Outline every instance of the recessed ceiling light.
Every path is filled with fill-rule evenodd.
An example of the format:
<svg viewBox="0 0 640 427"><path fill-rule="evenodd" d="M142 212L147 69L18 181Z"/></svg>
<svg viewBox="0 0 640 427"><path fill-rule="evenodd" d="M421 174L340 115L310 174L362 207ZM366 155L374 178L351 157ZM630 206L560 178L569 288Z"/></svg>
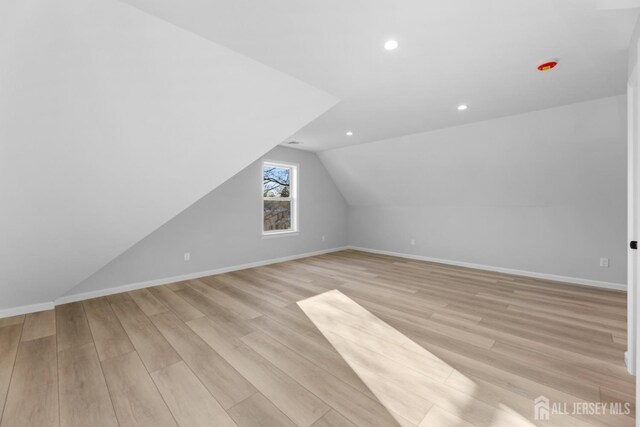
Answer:
<svg viewBox="0 0 640 427"><path fill-rule="evenodd" d="M386 41L384 45L384 49L389 50L395 50L398 46L398 42L395 40L391 39L391 40Z"/></svg>
<svg viewBox="0 0 640 427"><path fill-rule="evenodd" d="M353 132L351 131L347 131L346 134L348 136L352 136L353 134Z"/></svg>
<svg viewBox="0 0 640 427"><path fill-rule="evenodd" d="M467 105L463 104L462 104L457 107L457 108L459 111L463 111L467 109L468 107Z"/></svg>

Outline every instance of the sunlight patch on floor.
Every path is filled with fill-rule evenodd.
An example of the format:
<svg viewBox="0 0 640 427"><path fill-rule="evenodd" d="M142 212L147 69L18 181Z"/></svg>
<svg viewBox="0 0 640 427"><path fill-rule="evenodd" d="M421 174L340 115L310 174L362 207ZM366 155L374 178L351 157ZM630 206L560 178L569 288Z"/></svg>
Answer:
<svg viewBox="0 0 640 427"><path fill-rule="evenodd" d="M481 391L476 383L465 377L446 363L389 325L337 290L333 290L298 302L299 306L314 324L390 413L402 426L470 426L474 425L491 426L530 426L534 425L522 416L504 405L492 406L476 398ZM455 388L447 383L450 377L455 377Z"/></svg>

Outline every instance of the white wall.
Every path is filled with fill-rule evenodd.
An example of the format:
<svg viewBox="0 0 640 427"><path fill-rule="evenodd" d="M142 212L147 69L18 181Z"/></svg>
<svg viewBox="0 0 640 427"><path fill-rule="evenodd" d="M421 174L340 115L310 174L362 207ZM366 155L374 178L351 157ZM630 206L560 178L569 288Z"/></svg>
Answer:
<svg viewBox="0 0 640 427"><path fill-rule="evenodd" d="M640 19L636 24L628 51L628 86L627 90L628 98L628 135L629 157L628 162L629 196L628 241L638 240L638 210L640 194L640 179L638 172L640 161L640 155L638 149L640 145L640 98L639 94L640 86L638 81L640 74ZM640 316L637 310L640 306L639 273L640 269L638 252L627 247L629 264L628 271L627 323L628 327L627 334L627 351L625 355L625 359L629 372L636 375L636 390L640 390L640 378L637 374L638 366L640 366L640 354L637 347L640 340ZM636 408L640 403L640 393L636 392Z"/></svg>
<svg viewBox="0 0 640 427"><path fill-rule="evenodd" d="M154 232L69 292L69 296L98 291L114 287L196 273L205 271L340 247L347 245L347 204L315 153L278 147L264 155L265 159L299 163L299 231L297 235L262 239L261 159L255 162ZM185 262L182 255L189 250L192 260ZM323 234L327 239L322 241Z"/></svg>
<svg viewBox="0 0 640 427"><path fill-rule="evenodd" d="M0 3L0 195L0 309L53 301L84 279L336 103L335 97L116 0L5 0Z"/></svg>
<svg viewBox="0 0 640 427"><path fill-rule="evenodd" d="M323 152L320 157L349 203L349 240L352 245L369 248L512 269L620 284L626 281L626 102L624 95L446 129ZM599 268L599 257L610 258L610 268Z"/></svg>
<svg viewBox="0 0 640 427"><path fill-rule="evenodd" d="M628 56L628 75L630 78L639 61L638 49L638 45L640 40L640 17L634 28L627 52Z"/></svg>

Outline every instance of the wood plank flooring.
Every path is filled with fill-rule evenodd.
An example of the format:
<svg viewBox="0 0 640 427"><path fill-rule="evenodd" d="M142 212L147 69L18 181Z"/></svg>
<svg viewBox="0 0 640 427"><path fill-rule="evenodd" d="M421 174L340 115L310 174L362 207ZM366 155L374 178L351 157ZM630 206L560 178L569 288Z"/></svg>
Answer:
<svg viewBox="0 0 640 427"><path fill-rule="evenodd" d="M339 426L634 426L634 378L627 374L623 361L626 339L626 294L516 276L351 251L330 254L58 306L55 310L0 320L0 427L25 426ZM603 414L552 414L549 421L535 421L533 400L541 395L568 408L590 401L610 404ZM626 403L630 414L611 413L611 408L625 409Z"/></svg>

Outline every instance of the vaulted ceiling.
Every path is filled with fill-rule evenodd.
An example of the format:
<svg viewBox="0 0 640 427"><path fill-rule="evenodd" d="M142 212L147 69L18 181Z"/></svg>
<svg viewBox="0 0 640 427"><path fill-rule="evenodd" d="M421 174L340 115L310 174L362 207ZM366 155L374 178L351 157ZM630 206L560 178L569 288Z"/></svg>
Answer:
<svg viewBox="0 0 640 427"><path fill-rule="evenodd" d="M231 2L204 0L123 0L131 4L325 90L341 98L342 102L290 138L304 142L300 149L322 150L446 127L624 93L627 72L626 53L633 27L638 17L640 0L449 0L435 1L413 0L260 0L235 0ZM552 71L541 73L535 67L548 59L559 59L559 66ZM382 47L389 37L399 41L399 49L389 52ZM455 108L463 103L470 107L462 113Z"/></svg>
<svg viewBox="0 0 640 427"><path fill-rule="evenodd" d="M3 198L0 225L0 316L3 308L51 302L223 182L337 102L337 98L196 35L115 0L8 0L0 2L0 192Z"/></svg>
<svg viewBox="0 0 640 427"><path fill-rule="evenodd" d="M617 94L625 92L627 48L640 0L445 0L439 2L364 0L236 0L229 2L214 0L7 0L0 3L0 192L3 202L0 230L0 309L50 301L64 293L276 145L293 139L303 141L302 149L323 150ZM561 62L553 72L539 73L534 66L553 57ZM385 52L382 44L391 37L399 42L399 49ZM465 112L455 110L461 102L470 105Z"/></svg>

